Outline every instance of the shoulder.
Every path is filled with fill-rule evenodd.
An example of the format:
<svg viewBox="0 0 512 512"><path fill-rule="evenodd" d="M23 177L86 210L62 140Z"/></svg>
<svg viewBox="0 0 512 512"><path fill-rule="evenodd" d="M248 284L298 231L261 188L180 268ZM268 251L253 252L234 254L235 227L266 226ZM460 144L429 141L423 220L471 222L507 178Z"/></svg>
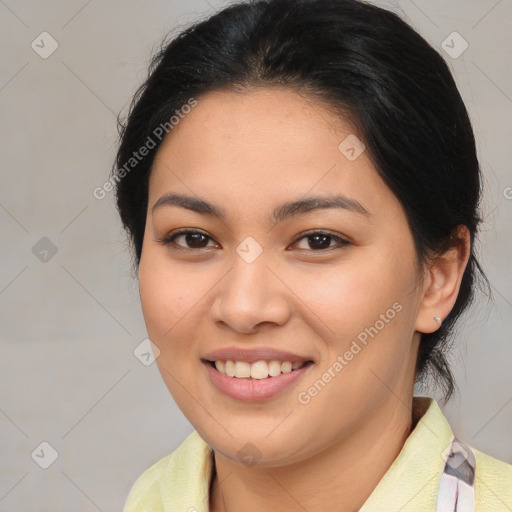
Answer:
<svg viewBox="0 0 512 512"><path fill-rule="evenodd" d="M429 461L441 471L445 461L439 467L438 453L444 454L448 445L454 438L454 434L447 420L435 399L428 397L414 397L413 405L414 417L418 418L418 422L406 445L413 445L414 449L410 456L414 458L419 458L425 462ZM467 441L465 447L471 449L475 457L474 480L476 512L484 512L512 510L512 465L482 452L472 446ZM435 485L433 492L438 489Z"/></svg>
<svg viewBox="0 0 512 512"><path fill-rule="evenodd" d="M123 512L162 512L169 510L167 503L179 507L177 502L190 498L199 503L207 496L208 490L207 484L211 471L210 454L211 450L195 430L175 451L159 460L140 475L131 488L124 506ZM184 495L184 488L187 492Z"/></svg>
<svg viewBox="0 0 512 512"><path fill-rule="evenodd" d="M481 452L475 448L471 447L476 459L475 482L476 508L477 512L481 511L502 510L512 509L512 465Z"/></svg>
<svg viewBox="0 0 512 512"><path fill-rule="evenodd" d="M164 457L147 469L134 483L131 488L124 506L123 512L141 512L144 510L150 510L156 512L163 512L163 505L160 498L159 487L159 483L165 473L170 461L175 453L173 453Z"/></svg>

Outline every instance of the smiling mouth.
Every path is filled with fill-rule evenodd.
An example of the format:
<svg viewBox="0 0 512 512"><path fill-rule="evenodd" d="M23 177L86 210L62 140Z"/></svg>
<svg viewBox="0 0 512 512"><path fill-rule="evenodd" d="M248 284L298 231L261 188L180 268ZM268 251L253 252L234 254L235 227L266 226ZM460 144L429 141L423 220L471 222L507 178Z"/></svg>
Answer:
<svg viewBox="0 0 512 512"><path fill-rule="evenodd" d="M222 374L235 379L254 379L258 380L269 379L284 374L290 373L300 369L304 368L314 363L311 360L298 362L271 360L261 360L251 363L245 361L223 360L210 361L205 361Z"/></svg>

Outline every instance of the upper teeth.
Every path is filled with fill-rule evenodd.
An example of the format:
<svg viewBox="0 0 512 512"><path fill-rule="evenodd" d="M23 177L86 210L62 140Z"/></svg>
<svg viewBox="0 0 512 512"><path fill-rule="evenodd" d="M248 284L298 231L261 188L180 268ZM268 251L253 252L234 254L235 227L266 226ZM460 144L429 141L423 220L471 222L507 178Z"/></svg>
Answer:
<svg viewBox="0 0 512 512"><path fill-rule="evenodd" d="M287 361L283 362L275 360L268 361L262 360L253 363L229 360L225 361L219 360L215 362L215 366L218 371L230 377L243 378L264 379L269 376L273 377L284 373L288 373L301 367L306 363L298 362L294 363Z"/></svg>

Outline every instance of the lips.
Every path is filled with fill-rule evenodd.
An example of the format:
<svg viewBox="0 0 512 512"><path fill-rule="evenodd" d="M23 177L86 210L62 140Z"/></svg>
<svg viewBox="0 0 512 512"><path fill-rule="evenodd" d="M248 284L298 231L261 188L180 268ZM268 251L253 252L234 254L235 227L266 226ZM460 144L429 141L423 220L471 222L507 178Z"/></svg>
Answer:
<svg viewBox="0 0 512 512"><path fill-rule="evenodd" d="M231 348L217 350L207 354L202 360L207 372L210 382L222 393L234 399L251 402L269 399L290 387L307 372L314 363L313 358L284 351L280 351L269 348L256 348L251 350Z"/></svg>

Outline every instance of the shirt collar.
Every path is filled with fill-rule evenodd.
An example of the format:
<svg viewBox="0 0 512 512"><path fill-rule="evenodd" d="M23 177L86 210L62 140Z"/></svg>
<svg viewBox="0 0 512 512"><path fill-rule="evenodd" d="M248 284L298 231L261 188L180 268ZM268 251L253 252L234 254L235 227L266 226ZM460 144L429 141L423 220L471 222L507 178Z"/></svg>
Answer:
<svg viewBox="0 0 512 512"><path fill-rule="evenodd" d="M407 439L395 460L361 508L359 512L383 512L387 511L418 512L435 510L436 506L439 482L445 463L444 454L449 447L454 437L451 428L435 400L428 397L413 397L413 407L421 417Z"/></svg>
<svg viewBox="0 0 512 512"><path fill-rule="evenodd" d="M439 481L445 462L443 455L453 440L453 432L435 400L428 397L413 397L413 409L420 418L394 461L363 505L359 512L384 512L389 511L418 512L435 510ZM193 432L176 451L176 455L166 468L166 475L161 490L166 512L194 510L198 512L209 512L209 490L213 472L213 451L197 432Z"/></svg>

